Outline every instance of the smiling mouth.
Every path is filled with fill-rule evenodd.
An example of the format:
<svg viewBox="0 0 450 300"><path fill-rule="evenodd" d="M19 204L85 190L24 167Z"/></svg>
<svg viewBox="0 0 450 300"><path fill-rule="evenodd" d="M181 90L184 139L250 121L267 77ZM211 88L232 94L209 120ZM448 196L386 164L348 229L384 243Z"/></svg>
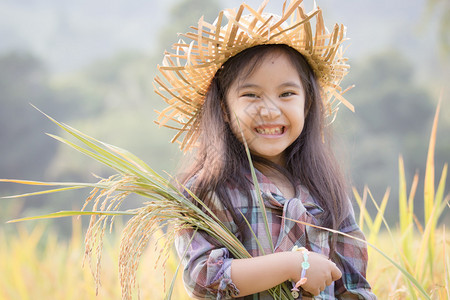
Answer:
<svg viewBox="0 0 450 300"><path fill-rule="evenodd" d="M285 129L285 127L283 126L279 126L277 127L265 128L259 127L255 128L255 130L258 134L267 135L279 135L284 133Z"/></svg>

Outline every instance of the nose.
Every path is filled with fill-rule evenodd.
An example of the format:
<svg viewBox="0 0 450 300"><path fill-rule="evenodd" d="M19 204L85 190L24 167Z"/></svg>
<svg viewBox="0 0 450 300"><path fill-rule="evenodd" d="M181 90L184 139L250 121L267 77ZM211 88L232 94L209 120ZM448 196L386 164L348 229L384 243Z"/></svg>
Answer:
<svg viewBox="0 0 450 300"><path fill-rule="evenodd" d="M277 104L269 99L265 99L261 105L259 109L259 113L261 117L261 118L268 119L274 119L280 116L281 112Z"/></svg>

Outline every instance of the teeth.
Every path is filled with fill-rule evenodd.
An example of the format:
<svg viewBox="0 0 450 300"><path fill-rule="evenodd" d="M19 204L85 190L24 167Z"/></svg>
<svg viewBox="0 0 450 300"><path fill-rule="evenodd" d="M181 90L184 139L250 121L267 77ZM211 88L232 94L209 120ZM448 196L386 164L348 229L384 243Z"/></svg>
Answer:
<svg viewBox="0 0 450 300"><path fill-rule="evenodd" d="M281 134L282 132L283 127L276 127L274 128L256 128L256 131L260 134L273 135L277 134Z"/></svg>

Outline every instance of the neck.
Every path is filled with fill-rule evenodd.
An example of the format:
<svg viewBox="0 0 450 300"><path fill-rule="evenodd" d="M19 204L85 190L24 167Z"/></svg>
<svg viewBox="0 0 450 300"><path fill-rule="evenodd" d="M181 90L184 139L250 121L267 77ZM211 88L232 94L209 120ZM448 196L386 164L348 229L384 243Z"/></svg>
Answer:
<svg viewBox="0 0 450 300"><path fill-rule="evenodd" d="M285 174L281 171L269 166L262 164L254 164L262 174L269 179L271 183L275 185L281 193L286 199L292 199L295 195L295 188L291 182Z"/></svg>
<svg viewBox="0 0 450 300"><path fill-rule="evenodd" d="M271 166L263 163L255 162L254 165L259 171L267 177L270 178L283 176L284 178L283 172L276 168L276 167L280 168L284 168L284 166L276 164L278 165L276 166Z"/></svg>

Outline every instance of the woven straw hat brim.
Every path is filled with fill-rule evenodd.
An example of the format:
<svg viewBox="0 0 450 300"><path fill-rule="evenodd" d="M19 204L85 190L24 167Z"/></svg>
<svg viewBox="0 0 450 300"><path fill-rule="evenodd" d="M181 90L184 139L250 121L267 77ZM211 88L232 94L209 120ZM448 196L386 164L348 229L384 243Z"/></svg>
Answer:
<svg viewBox="0 0 450 300"><path fill-rule="evenodd" d="M215 22L211 24L200 18L197 27L191 27L196 32L189 32L182 35L186 40L181 39L173 45L174 52L166 52L162 64L158 68L160 75L155 77L155 92L161 96L168 105L165 109L158 113L157 123L163 126L178 130L171 142L179 141L181 150L187 150L194 147L199 134L199 117L210 82L218 70L227 59L250 47L267 44L285 44L295 49L304 56L313 70L321 87L326 117L334 121L340 102L353 111L353 107L342 95L347 91L342 89L340 85L342 80L349 70L347 59L343 57L343 49L342 44L345 40L345 26L336 24L329 33L325 27L321 8L315 7L310 13L305 13L301 5L303 0L292 0L289 5L285 1L281 16L263 13L268 1L264 1L256 11L244 2L238 9L228 9L220 12Z"/></svg>

